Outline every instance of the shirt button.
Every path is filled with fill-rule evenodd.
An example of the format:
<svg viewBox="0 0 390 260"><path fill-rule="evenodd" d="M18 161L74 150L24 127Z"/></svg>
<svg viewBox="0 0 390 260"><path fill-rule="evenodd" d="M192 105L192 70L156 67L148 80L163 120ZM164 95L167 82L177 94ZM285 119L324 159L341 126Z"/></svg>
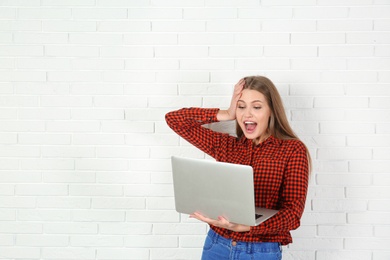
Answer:
<svg viewBox="0 0 390 260"><path fill-rule="evenodd" d="M236 241L232 241L232 246L236 246L237 244L237 242Z"/></svg>

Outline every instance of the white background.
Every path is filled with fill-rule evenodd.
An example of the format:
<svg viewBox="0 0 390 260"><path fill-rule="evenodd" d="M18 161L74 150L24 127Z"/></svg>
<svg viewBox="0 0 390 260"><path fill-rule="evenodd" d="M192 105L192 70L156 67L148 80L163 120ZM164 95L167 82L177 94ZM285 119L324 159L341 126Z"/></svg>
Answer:
<svg viewBox="0 0 390 260"><path fill-rule="evenodd" d="M293 232L294 243L284 249L284 259L317 260L390 260L390 1L385 0L66 0L0 0L0 259L111 259L199 259L207 226L174 211L170 155L204 158L203 154L178 137L167 126L163 118L166 112L186 106L217 107L225 108L229 103L233 86L242 76L265 75L275 82L283 98L289 120L297 133L310 149L314 167L305 211L300 228Z"/></svg>

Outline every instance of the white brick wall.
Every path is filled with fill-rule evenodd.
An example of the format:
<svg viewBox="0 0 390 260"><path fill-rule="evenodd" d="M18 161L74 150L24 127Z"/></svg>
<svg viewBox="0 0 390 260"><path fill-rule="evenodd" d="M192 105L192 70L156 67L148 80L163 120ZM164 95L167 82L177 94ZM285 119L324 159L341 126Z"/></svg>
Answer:
<svg viewBox="0 0 390 260"><path fill-rule="evenodd" d="M306 208L300 228L293 232L294 243L284 249L284 260L389 260L390 253L390 2L385 0L72 0L0 0L0 259L102 259L199 259L207 226L175 212L170 167L170 155L180 155L201 158L205 155L174 134L164 123L165 112L185 106L228 106L233 85L243 76L259 74L270 77L277 85L285 103L288 116L295 130L309 147L312 154L314 171L311 180Z"/></svg>

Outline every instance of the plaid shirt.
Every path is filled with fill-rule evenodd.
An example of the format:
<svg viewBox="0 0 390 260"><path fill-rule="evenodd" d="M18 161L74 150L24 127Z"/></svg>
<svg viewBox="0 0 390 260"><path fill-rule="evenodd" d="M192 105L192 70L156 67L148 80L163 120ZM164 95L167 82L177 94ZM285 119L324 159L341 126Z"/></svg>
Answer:
<svg viewBox="0 0 390 260"><path fill-rule="evenodd" d="M191 108L184 108L179 110L170 112L166 115L167 124L179 135L198 148L219 161L247 165L251 165L254 170L255 202L256 206L280 210L276 215L257 226L252 226L248 232L235 232L221 228L210 226L214 231L223 237L246 242L280 242L283 246L292 242L290 231L299 227L305 203L308 185L308 162L306 148L300 140L281 140L271 136L259 145L254 145L252 141L244 137L239 139L228 134L216 132L201 126L202 125L218 121L216 116L219 109Z"/></svg>

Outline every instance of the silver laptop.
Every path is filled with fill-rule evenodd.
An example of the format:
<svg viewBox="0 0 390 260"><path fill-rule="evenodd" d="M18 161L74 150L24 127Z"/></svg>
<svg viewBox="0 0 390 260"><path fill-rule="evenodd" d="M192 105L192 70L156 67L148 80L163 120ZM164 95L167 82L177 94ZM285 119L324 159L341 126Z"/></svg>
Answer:
<svg viewBox="0 0 390 260"><path fill-rule="evenodd" d="M253 226L258 225L277 213L277 210L268 209L255 207L254 196L253 171L251 166L219 162L202 159L195 159L171 156L175 201L176 210L181 213L190 214L197 212L209 218L216 219L220 216L225 217L229 222Z"/></svg>

